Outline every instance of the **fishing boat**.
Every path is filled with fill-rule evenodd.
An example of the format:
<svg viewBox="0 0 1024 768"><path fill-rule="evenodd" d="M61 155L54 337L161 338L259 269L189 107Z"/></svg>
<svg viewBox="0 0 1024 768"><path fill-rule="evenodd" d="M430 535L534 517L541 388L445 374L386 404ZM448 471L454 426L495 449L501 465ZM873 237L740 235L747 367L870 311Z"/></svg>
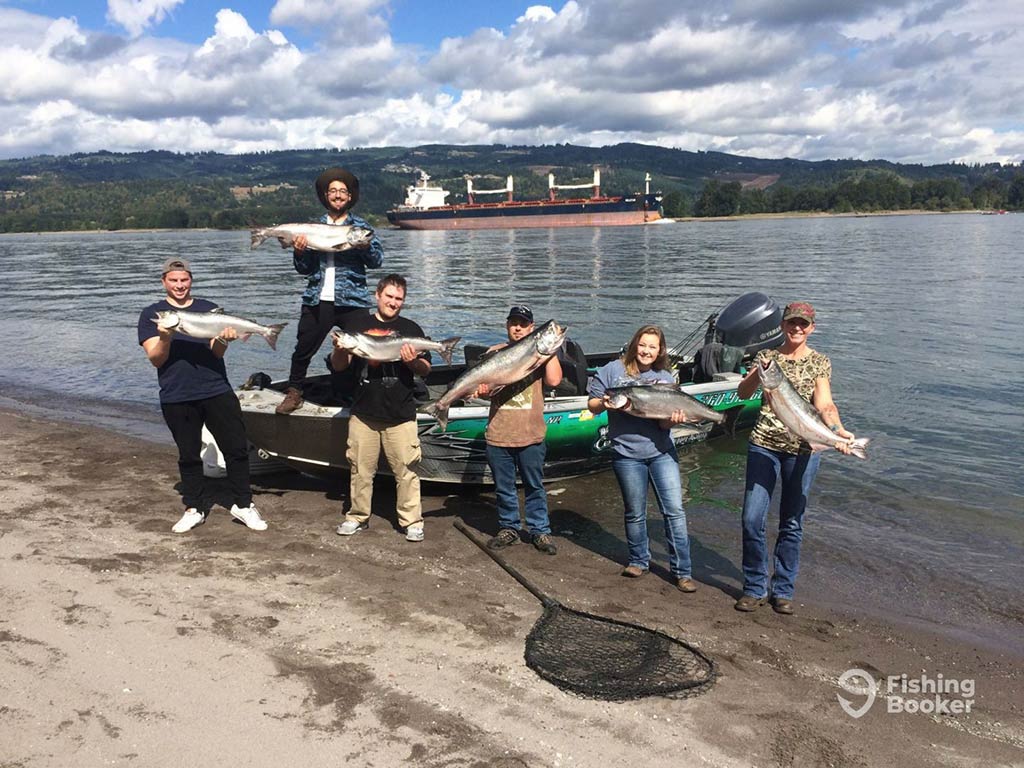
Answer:
<svg viewBox="0 0 1024 768"><path fill-rule="evenodd" d="M670 351L682 390L727 416L724 424L687 423L674 426L672 436L679 450L719 435L751 427L760 408L760 391L743 400L736 392L743 368L758 350L781 344L781 308L772 300L760 293L745 294L719 313L712 314L704 324ZM249 440L261 458L281 462L306 474L331 477L348 468L345 454L349 412L338 375L326 374L307 380L304 405L287 416L274 413L288 382L273 382L264 374L254 374L237 392ZM595 472L610 466L611 455L606 412L596 416L587 409L587 382L596 369L619 355L619 351L587 355L571 339L560 352L564 376L560 386L545 391L544 416L547 426L545 480L561 479ZM424 482L483 485L494 483L485 456L485 432L489 407L486 400L463 400L449 410L447 427L442 428L432 416L420 412L416 418L423 453L417 472ZM425 403L437 398L465 371L466 363L435 366L424 383L420 398ZM471 364L484 348L467 344L463 352ZM391 474L386 462L381 458L380 473Z"/></svg>
<svg viewBox="0 0 1024 768"><path fill-rule="evenodd" d="M424 230L447 230L637 225L657 221L662 218L661 195L650 193L650 173L645 176L645 193L612 197L601 195L600 169L594 169L593 184L567 185L556 184L553 172L548 175L549 196L547 200L517 201L513 199L514 189L513 177L508 175L505 187L491 190L474 189L472 177L467 177L467 203L451 204L445 202L450 193L442 187L430 184L430 176L421 170L417 181L408 187L405 202L386 212L389 222L398 228ZM557 191L590 188L592 192L590 197L557 199ZM505 195L506 199L498 202L478 202L477 197L482 195Z"/></svg>

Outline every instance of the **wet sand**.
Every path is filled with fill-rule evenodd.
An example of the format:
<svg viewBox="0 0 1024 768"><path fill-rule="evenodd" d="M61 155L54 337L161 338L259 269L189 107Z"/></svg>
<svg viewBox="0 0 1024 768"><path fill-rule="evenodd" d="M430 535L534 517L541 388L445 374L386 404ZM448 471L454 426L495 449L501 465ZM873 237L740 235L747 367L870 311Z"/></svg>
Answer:
<svg viewBox="0 0 1024 768"><path fill-rule="evenodd" d="M524 545L511 549L507 558L545 590L571 607L660 630L698 646L717 661L720 677L708 692L687 700L652 698L623 703L585 700L563 692L537 677L523 662L524 639L541 612L540 604L451 526L456 518L488 534L493 531L493 496L431 488L425 498L427 541L409 544L395 527L390 482L378 483L372 528L346 539L333 534L345 496L340 479L334 488L293 474L255 478L256 502L271 525L266 533L249 532L218 505L206 523L185 536L169 532L179 512L173 446L9 410L0 410L0 691L0 766L128 765L181 766L217 761L250 766L319 764L457 766L683 766L1023 766L1022 658L821 606L800 605L797 617L736 613L728 586L704 583L695 595L682 595L656 573L628 581L592 541L621 538L621 531L603 531L587 516L589 483L568 484L552 506L558 556L549 558ZM969 715L889 714L881 700L857 720L839 707L837 677L855 666L878 677L903 674L974 680L975 702Z"/></svg>

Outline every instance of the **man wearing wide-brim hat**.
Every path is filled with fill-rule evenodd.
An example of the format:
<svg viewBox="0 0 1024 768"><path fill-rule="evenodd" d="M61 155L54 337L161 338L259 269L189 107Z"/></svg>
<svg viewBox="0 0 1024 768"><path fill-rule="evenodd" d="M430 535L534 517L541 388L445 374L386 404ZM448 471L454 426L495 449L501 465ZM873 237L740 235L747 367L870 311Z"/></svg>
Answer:
<svg viewBox="0 0 1024 768"><path fill-rule="evenodd" d="M379 268L383 263L383 249L375 234L371 240L370 247L339 252L325 252L308 249L306 237L300 234L294 241L293 262L296 271L309 279L302 297L301 312L285 397L275 411L280 414L291 413L303 404L302 388L310 362L334 327L343 328L348 316L365 313L375 305L366 286L366 270ZM319 219L324 224L370 228L366 221L349 212L359 199L359 180L345 168L331 167L322 172L314 183L317 195L327 212Z"/></svg>

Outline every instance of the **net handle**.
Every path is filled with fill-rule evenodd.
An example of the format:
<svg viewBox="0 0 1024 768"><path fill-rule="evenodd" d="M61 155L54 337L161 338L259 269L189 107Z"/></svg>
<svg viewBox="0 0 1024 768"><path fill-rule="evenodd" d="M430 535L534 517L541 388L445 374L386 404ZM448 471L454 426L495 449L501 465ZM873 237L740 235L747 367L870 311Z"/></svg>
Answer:
<svg viewBox="0 0 1024 768"><path fill-rule="evenodd" d="M554 607L560 605L557 601L547 595L534 585L516 569L505 561L499 554L487 547L485 543L473 532L467 527L461 519L456 519L452 525L461 532L489 556L510 575L537 598L547 608Z"/></svg>

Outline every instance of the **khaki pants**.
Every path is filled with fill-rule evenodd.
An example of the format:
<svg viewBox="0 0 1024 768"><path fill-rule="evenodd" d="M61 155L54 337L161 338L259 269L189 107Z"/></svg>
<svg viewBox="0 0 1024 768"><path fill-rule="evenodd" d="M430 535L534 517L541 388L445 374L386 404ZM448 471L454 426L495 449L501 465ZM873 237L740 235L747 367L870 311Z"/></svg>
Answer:
<svg viewBox="0 0 1024 768"><path fill-rule="evenodd" d="M422 521L420 481L415 469L421 458L421 451L416 421L409 421L396 424L353 416L349 417L347 452L351 475L350 494L351 508L345 519L361 523L366 522L371 515L373 485L382 447L396 481L396 501L398 521L403 528Z"/></svg>

